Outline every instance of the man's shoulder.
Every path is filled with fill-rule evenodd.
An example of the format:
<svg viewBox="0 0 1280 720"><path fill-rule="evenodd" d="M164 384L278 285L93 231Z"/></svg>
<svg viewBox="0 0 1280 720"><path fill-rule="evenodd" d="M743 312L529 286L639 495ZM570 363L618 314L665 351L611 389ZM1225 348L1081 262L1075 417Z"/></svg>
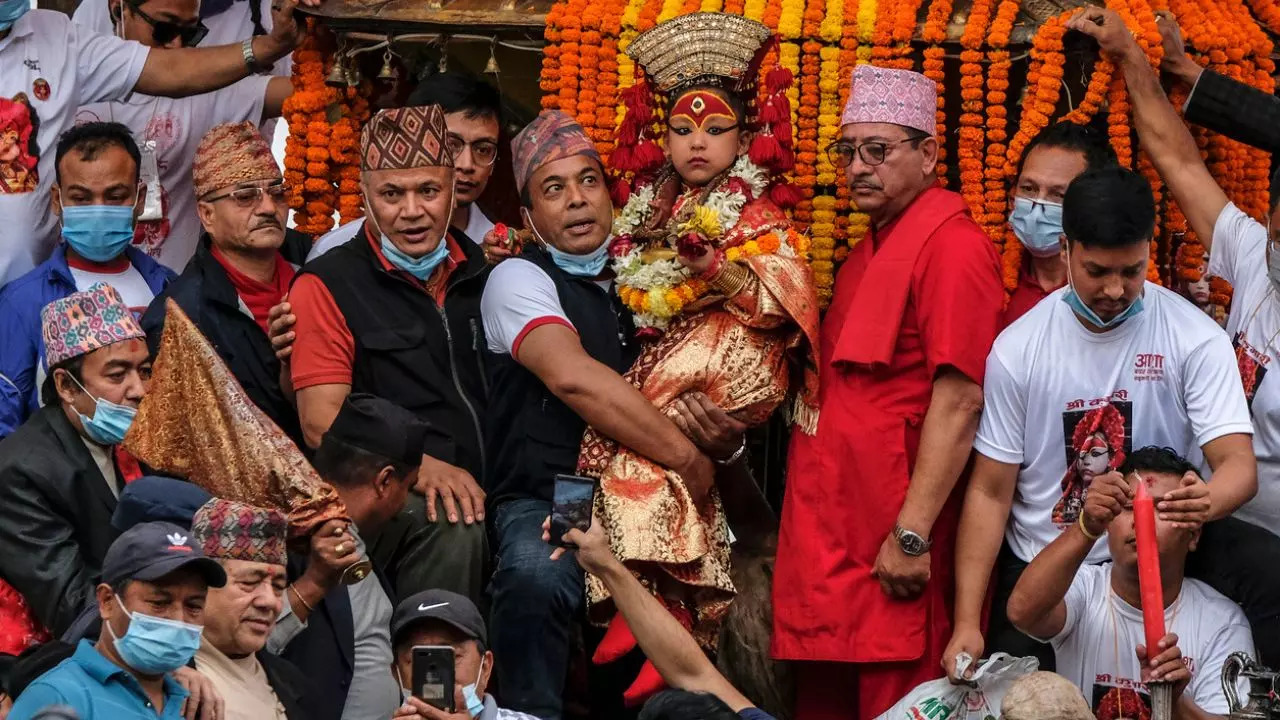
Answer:
<svg viewBox="0 0 1280 720"><path fill-rule="evenodd" d="M993 352L998 353L1001 358L1025 355L1031 346L1048 331L1054 322L1063 290L1057 290L1050 293L1002 331L997 337L993 346Z"/></svg>
<svg viewBox="0 0 1280 720"><path fill-rule="evenodd" d="M29 465L47 471L63 465L67 459L66 451L61 445L52 425L59 420L53 415L62 411L57 405L42 408L35 412L11 434L0 441L0 486L7 486L26 474L14 471Z"/></svg>
<svg viewBox="0 0 1280 720"><path fill-rule="evenodd" d="M31 33L39 36L44 35L51 36L50 39L57 40L56 46L65 46L67 35L71 32L72 22L71 18L63 12L37 8L27 12L15 24L13 30L16 35ZM80 32L86 31L81 27Z"/></svg>
<svg viewBox="0 0 1280 720"><path fill-rule="evenodd" d="M33 308L37 317L41 308L51 300L46 298L51 294L46 290L58 260L58 255L56 254L34 268L6 284L0 290L0 307L5 307L5 312L10 313L17 311L27 313Z"/></svg>
<svg viewBox="0 0 1280 720"><path fill-rule="evenodd" d="M65 659L27 685L13 706L10 717L28 718L50 705L66 705L76 711L79 717L85 720L92 718L93 705L92 694L94 687L102 687L88 673L78 660L73 656Z"/></svg>
<svg viewBox="0 0 1280 720"><path fill-rule="evenodd" d="M1177 345L1189 351L1209 340L1220 336L1225 337L1224 331L1208 314L1177 293L1156 283L1146 282L1145 291L1149 297L1144 298L1144 304L1149 304L1164 320L1159 326L1162 330L1166 331Z"/></svg>
<svg viewBox="0 0 1280 720"><path fill-rule="evenodd" d="M1187 618L1197 618L1214 628L1224 628L1229 625L1240 624L1249 627L1247 616L1239 605L1206 583L1195 579L1184 579L1183 590L1186 606L1180 609L1179 616L1185 611Z"/></svg>
<svg viewBox="0 0 1280 720"><path fill-rule="evenodd" d="M486 293L493 291L508 291L540 282L555 283L550 275L542 268L532 261L523 257L515 257L503 261L494 267L490 275L489 281L486 286Z"/></svg>

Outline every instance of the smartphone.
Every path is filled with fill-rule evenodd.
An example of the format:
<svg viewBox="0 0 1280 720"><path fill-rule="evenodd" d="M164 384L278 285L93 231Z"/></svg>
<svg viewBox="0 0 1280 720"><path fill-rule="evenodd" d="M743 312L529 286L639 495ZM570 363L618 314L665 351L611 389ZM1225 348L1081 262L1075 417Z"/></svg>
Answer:
<svg viewBox="0 0 1280 720"><path fill-rule="evenodd" d="M413 695L436 708L449 713L456 712L454 699L455 679L455 664L454 651L451 646L413 646L412 651L412 684L411 688Z"/></svg>
<svg viewBox="0 0 1280 720"><path fill-rule="evenodd" d="M597 483L594 479L574 475L556 474L555 479L550 529L551 544L558 546L569 546L561 540L570 529L577 528L585 533L591 527L594 500Z"/></svg>

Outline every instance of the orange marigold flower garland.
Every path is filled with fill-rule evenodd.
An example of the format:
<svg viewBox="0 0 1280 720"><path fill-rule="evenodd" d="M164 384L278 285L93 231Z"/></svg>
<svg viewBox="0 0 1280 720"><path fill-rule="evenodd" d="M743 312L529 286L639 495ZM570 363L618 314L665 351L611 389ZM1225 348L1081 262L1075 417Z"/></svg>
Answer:
<svg viewBox="0 0 1280 720"><path fill-rule="evenodd" d="M818 118L820 101L819 90L820 59L818 54L822 43L810 40L803 44L800 71L796 76L799 80L799 102L796 108L797 124L793 183L802 196L793 213L793 218L807 228L812 221L812 201L817 183L816 168L818 157ZM810 5L818 5L825 0L809 0Z"/></svg>
<svg viewBox="0 0 1280 720"><path fill-rule="evenodd" d="M578 100L580 87L579 83L582 63L581 48L582 30L581 26L587 0L569 0L566 11L562 17L563 29L561 33L562 41L560 47L558 83L559 109L572 117L578 117Z"/></svg>
<svg viewBox="0 0 1280 720"><path fill-rule="evenodd" d="M331 129L326 116L329 107L338 101L337 91L325 85L326 62L318 46L318 39L311 21L310 30L294 56L295 63L292 73L293 92L283 105L282 113L290 127L290 137L286 144L286 179L294 186L287 201L295 211L294 222L298 231L315 236L321 235L332 227L337 198L330 167Z"/></svg>
<svg viewBox="0 0 1280 720"><path fill-rule="evenodd" d="M960 58L961 113L959 121L957 158L961 193L974 216L990 235L984 210L983 171L982 153L986 138L983 122L983 95L984 75L981 49L992 15L994 0L975 0L970 10L960 42L962 48Z"/></svg>
<svg viewBox="0 0 1280 720"><path fill-rule="evenodd" d="M941 45L947 38L947 26L950 20L953 0L931 0L921 39L931 44L923 52L923 74L936 83L936 135L938 139L938 159L937 174L945 186L946 166L946 131L944 49Z"/></svg>
<svg viewBox="0 0 1280 720"><path fill-rule="evenodd" d="M542 90L541 107L545 109L556 109L560 108L559 85L560 66L559 60L562 50L560 45L561 37L561 20L567 8L567 3L559 2L553 4L546 17L544 35L545 43L540 76L540 89Z"/></svg>
<svg viewBox="0 0 1280 720"><path fill-rule="evenodd" d="M985 129L987 145L984 163L984 211L981 216L983 224L995 244L1004 251L1004 278L1006 288L1012 290L1016 285L1020 263L1020 244L1014 239L1006 241L1007 183L1006 179L1008 124L1006 103L1008 99L1009 81L1012 58L1008 48L1014 23L1020 7L1020 0L1000 0L988 36L988 69L985 118Z"/></svg>

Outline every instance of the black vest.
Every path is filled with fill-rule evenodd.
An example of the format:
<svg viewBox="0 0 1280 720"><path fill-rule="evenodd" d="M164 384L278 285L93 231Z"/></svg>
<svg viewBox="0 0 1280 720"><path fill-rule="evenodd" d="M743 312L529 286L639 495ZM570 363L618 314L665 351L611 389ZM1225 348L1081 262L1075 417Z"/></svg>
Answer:
<svg viewBox="0 0 1280 720"><path fill-rule="evenodd" d="M485 401L484 338L479 305L488 269L479 246L451 230L468 257L450 276L443 309L418 284L399 271L386 271L362 228L356 237L306 264L299 274L314 273L331 293L353 337L355 349L351 392L375 394L412 411L433 427L425 451L433 457L469 471L481 485L486 481L482 417Z"/></svg>
<svg viewBox="0 0 1280 720"><path fill-rule="evenodd" d="M554 474L574 474L586 422L545 387L538 377L515 361L509 354L490 354L486 364L489 369L488 445L490 484L486 489L490 507L507 500L526 498L552 500ZM545 251L529 245L520 256L545 271L553 281L562 307L588 355L621 374L629 368L637 353L631 317L614 294L590 280L571 275L558 268Z"/></svg>

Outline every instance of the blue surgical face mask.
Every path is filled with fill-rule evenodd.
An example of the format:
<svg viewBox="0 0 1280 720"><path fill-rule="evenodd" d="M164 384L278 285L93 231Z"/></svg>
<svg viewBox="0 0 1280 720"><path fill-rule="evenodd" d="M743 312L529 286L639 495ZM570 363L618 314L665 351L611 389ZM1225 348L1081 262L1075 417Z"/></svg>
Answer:
<svg viewBox="0 0 1280 720"><path fill-rule="evenodd" d="M416 258L409 256L398 249L385 234L381 234L380 246L384 255L391 264L422 281L426 281L438 266L449 254L447 238L442 237L435 248L422 257Z"/></svg>
<svg viewBox="0 0 1280 720"><path fill-rule="evenodd" d="M1103 321L1076 293L1071 277L1070 260L1070 250L1068 245L1067 255L1068 265L1068 287L1063 296L1063 301L1078 315L1083 318L1091 324L1104 330L1114 327L1140 313L1143 309L1143 295L1141 294L1126 308L1108 321Z"/></svg>
<svg viewBox="0 0 1280 720"><path fill-rule="evenodd" d="M484 709L484 702L477 692L478 681L482 677L484 661L482 657L479 671L475 682L463 687L462 692L463 698L466 704L469 715L473 718L478 718L482 713Z"/></svg>
<svg viewBox="0 0 1280 720"><path fill-rule="evenodd" d="M1061 204L1022 197L1015 197L1013 210L1009 219L1014 234L1034 257L1052 257L1060 252L1060 237L1063 233Z"/></svg>
<svg viewBox="0 0 1280 720"><path fill-rule="evenodd" d="M134 238L134 206L91 205L87 206L63 206L62 211L62 235L77 254L93 262L106 262L120 255Z"/></svg>
<svg viewBox="0 0 1280 720"><path fill-rule="evenodd" d="M131 623L123 637L117 637L109 621L105 623L119 657L132 669L145 675L160 675L171 672L187 664L193 658L201 643L202 627L183 622L154 617L141 613L130 613L118 595L116 601Z"/></svg>
<svg viewBox="0 0 1280 720"><path fill-rule="evenodd" d="M90 397L95 400L95 410L91 418L77 412L86 436L95 443L108 446L121 444L137 413L136 408L117 404L90 394L74 376L69 374L73 381Z"/></svg>
<svg viewBox="0 0 1280 720"><path fill-rule="evenodd" d="M0 32L9 30L17 20L23 16L30 8L30 4L29 0L0 0Z"/></svg>
<svg viewBox="0 0 1280 720"><path fill-rule="evenodd" d="M543 239L528 215L526 210L522 209L522 213L528 226L541 245L546 249L555 264L563 271L574 276L592 278L600 275L608 261L610 241L607 237L596 249L585 254L577 254L561 251Z"/></svg>

